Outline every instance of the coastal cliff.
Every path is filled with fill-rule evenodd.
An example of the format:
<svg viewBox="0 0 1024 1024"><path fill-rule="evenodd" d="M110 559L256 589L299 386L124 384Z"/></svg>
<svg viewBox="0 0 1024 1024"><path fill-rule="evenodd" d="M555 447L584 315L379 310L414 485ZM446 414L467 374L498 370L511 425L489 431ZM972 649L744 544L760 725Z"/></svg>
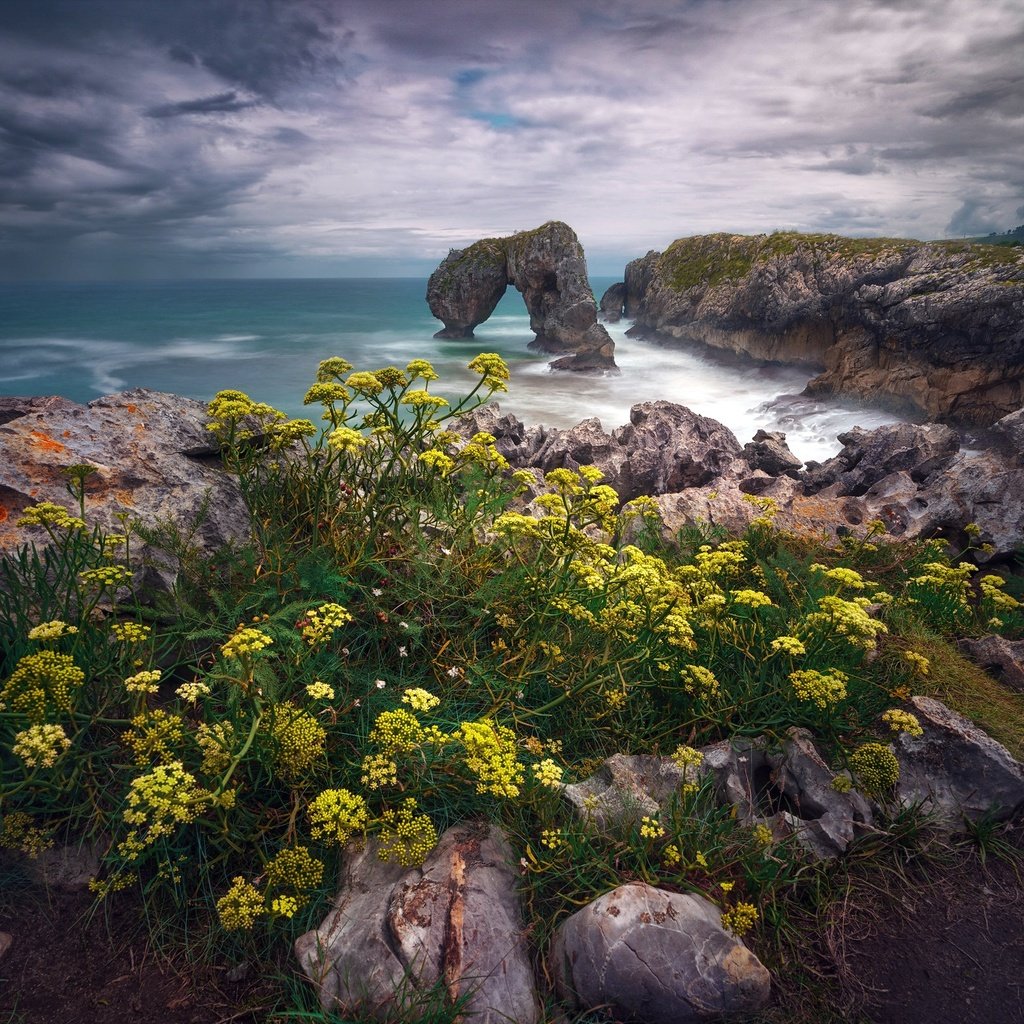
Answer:
<svg viewBox="0 0 1024 1024"><path fill-rule="evenodd" d="M522 294L530 317L530 325L536 336L530 347L546 352L567 354L551 364L553 368L576 370L615 370L614 343L603 326L597 322L597 306L590 288L583 248L573 230L561 222L551 221L538 228L502 238L481 239L464 250L452 250L429 278L426 298L433 315L444 322L444 328L434 336L448 338L471 338L476 327L488 319L510 283Z"/></svg>
<svg viewBox="0 0 1024 1024"><path fill-rule="evenodd" d="M957 243L779 233L758 236L706 235L677 240L662 253L652 251L626 266L622 307L636 322L629 333L673 343L697 343L759 359L805 364L823 371L807 385L809 394L845 393L867 397L937 420L986 425L1024 405L1024 253L1020 249Z"/></svg>

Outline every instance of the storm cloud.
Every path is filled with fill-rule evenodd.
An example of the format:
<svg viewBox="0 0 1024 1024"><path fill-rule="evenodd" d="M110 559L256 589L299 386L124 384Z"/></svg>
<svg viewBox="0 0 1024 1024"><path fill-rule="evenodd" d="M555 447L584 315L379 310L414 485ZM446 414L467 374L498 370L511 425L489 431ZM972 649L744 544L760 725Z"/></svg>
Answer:
<svg viewBox="0 0 1024 1024"><path fill-rule="evenodd" d="M1015 0L850 0L840 5L801 0L518 0L174 0L8 0L0 8L0 277L33 277L425 273L451 246L561 218L578 230L596 271L617 272L625 260L686 234L719 230L750 232L789 228L929 238L1001 230L1019 222L1024 201L1024 8Z"/></svg>

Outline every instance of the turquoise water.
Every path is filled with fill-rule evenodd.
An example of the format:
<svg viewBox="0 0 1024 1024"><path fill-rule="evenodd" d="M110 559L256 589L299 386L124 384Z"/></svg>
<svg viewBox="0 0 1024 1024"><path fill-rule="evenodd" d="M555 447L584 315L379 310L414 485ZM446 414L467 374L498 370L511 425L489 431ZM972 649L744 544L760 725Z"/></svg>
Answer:
<svg viewBox="0 0 1024 1024"><path fill-rule="evenodd" d="M316 279L308 280L218 280L122 283L0 284L0 394L60 394L80 402L123 389L142 386L206 400L223 388L239 388L294 415L307 415L300 402L321 359L340 354L358 368L404 364L414 357L430 359L442 377L439 393L456 395L479 379L464 366L479 351L498 351L513 369L510 394L501 398L501 406L529 422L566 427L588 416L598 416L607 430L626 422L632 403L660 398L676 401L727 423L744 442L759 428L787 430L792 449L803 458L822 458L839 449L834 435L856 423L870 427L893 417L854 405L796 398L806 382L807 373L791 367L734 367L700 356L625 338L626 323L610 327L621 375L587 376L548 370L548 359L526 349L533 336L520 294L510 288L490 319L467 342L433 338L440 326L425 303L426 282L420 279ZM600 296L613 278L593 278L594 293Z"/></svg>

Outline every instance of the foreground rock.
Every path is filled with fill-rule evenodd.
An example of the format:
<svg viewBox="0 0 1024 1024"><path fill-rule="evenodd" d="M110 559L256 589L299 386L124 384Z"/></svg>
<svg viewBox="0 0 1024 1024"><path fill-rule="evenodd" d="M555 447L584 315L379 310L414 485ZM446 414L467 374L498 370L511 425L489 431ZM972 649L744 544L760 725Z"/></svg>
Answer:
<svg viewBox="0 0 1024 1024"><path fill-rule="evenodd" d="M415 1018L440 988L451 1003L464 998L462 1019L487 1024L509 1021L533 1024L541 1019L541 1010L525 940L510 847L497 827L465 824L447 830L421 868L405 869L379 860L374 842L346 850L340 890L334 908L319 928L300 937L294 945L301 967L318 989L324 1011L388 1021L403 1013Z"/></svg>
<svg viewBox="0 0 1024 1024"><path fill-rule="evenodd" d="M124 532L118 516L124 513L150 528L169 523L191 537L198 553L208 555L225 544L249 536L249 516L236 478L222 468L213 436L205 429L207 417L202 402L138 388L80 405L61 398L0 398L0 554L31 541L43 546L49 540L42 529L16 526L24 507L43 501L58 503L77 516L77 504L67 491L66 467L87 463L96 469L85 481L85 507L89 525L99 524L114 533ZM143 543L135 542L135 556L146 572L136 582L147 588L168 589L173 583L176 568Z"/></svg>
<svg viewBox="0 0 1024 1024"><path fill-rule="evenodd" d="M911 699L912 710L922 725L925 734L916 738L901 732L895 744L900 767L897 797L904 807L918 806L935 816L940 823L952 831L963 830L965 822L977 822L984 818L997 821L1007 819L1024 807L1024 767L1012 757L1006 749L967 719L934 699L918 696Z"/></svg>
<svg viewBox="0 0 1024 1024"><path fill-rule="evenodd" d="M1024 640L1011 641L996 635L991 635L976 639L961 639L959 646L969 659L1000 680L1005 686L1020 692L1024 692Z"/></svg>
<svg viewBox="0 0 1024 1024"><path fill-rule="evenodd" d="M436 336L448 338L471 338L475 327L488 319L510 283L522 293L536 337L530 346L551 353L570 353L551 364L553 368L585 371L615 369L614 343L603 326L597 322L597 307L590 288L583 249L574 232L565 223L551 221L534 230L506 237L480 240L464 250L452 250L428 280L427 301L433 315L445 324Z"/></svg>
<svg viewBox="0 0 1024 1024"><path fill-rule="evenodd" d="M616 1019L642 1021L646 1024L687 1024L691 1022L725 1020L762 1009L770 996L770 973L739 939L722 929L720 910L702 897L667 892L635 881L607 893L562 923L555 933L548 961L558 994L574 1009L610 1011Z"/></svg>
<svg viewBox="0 0 1024 1024"><path fill-rule="evenodd" d="M860 239L781 232L757 236L707 235L677 240L664 253L652 252L626 266L624 311L636 321L631 333L656 336L671 343L697 343L757 358L816 366L824 370L808 387L809 394L848 393L915 409L929 418L987 425L1024 405L1024 251L958 242L923 243L896 239Z"/></svg>

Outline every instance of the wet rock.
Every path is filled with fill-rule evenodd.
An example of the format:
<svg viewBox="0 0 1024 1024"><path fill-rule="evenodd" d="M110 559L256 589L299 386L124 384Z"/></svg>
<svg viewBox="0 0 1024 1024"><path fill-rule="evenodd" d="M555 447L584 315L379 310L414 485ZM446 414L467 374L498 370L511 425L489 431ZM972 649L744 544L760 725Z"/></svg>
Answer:
<svg viewBox="0 0 1024 1024"><path fill-rule="evenodd" d="M645 1024L686 1024L690 1022L724 1020L761 1009L769 1001L770 973L739 939L722 929L719 909L701 897L668 892L635 881L607 893L563 922L556 930L549 955L550 969L559 995L576 1010L611 1012L617 1019L641 1021Z"/></svg>
<svg viewBox="0 0 1024 1024"><path fill-rule="evenodd" d="M618 282L607 289L601 298L599 306L601 316L607 323L616 323L621 319L626 295L626 286L624 282Z"/></svg>
<svg viewBox="0 0 1024 1024"><path fill-rule="evenodd" d="M526 943L511 850L496 826L464 824L447 830L421 868L405 869L379 861L375 842L345 850L341 886L333 909L319 928L300 937L294 946L302 969L317 987L324 1011L387 1020L399 1013L416 1015L416 1008L440 984L451 1002L464 998L463 1020L489 1024L510 1020L531 1024L542 1017Z"/></svg>
<svg viewBox="0 0 1024 1024"><path fill-rule="evenodd" d="M906 807L917 806L936 815L940 823L952 830L962 830L965 821L976 822L985 817L1001 820L1007 819L1024 806L1024 767L1001 745L964 717L933 698L915 696L908 707L918 718L924 731L920 738L900 733L895 742L895 752L900 764L900 775L896 792L900 804Z"/></svg>
<svg viewBox="0 0 1024 1024"><path fill-rule="evenodd" d="M895 472L907 472L915 483L922 483L952 462L960 447L959 434L942 424L919 425L902 423L886 425L869 431L857 427L837 437L844 447L840 453L804 476L805 493L812 494L830 486L838 496L861 496L873 485Z"/></svg>
<svg viewBox="0 0 1024 1024"><path fill-rule="evenodd" d="M249 516L236 478L222 468L213 436L207 429L204 403L145 389L134 389L80 405L58 398L7 401L2 418L10 416L0 427L0 554L32 541L41 547L49 542L42 529L17 527L17 520L26 506L48 500L77 513L62 469L79 463L97 467L85 482L86 519L113 532L124 532L117 514L126 513L150 528L169 521L189 532L197 522L194 541L200 554L209 555L224 544L249 537ZM146 568L140 582L147 587L166 589L173 584L175 569L138 540L134 546L138 564Z"/></svg>
<svg viewBox="0 0 1024 1024"><path fill-rule="evenodd" d="M589 283L584 252L575 233L565 224L554 220L538 228L504 238L482 239L464 250L453 250L429 278L426 298L433 315L445 323L438 337L471 338L475 327L487 319L510 283L522 293L536 337L530 346L551 353L571 353L568 357L552 362L552 368L578 370L615 370L614 343L603 326L597 322L597 308Z"/></svg>
<svg viewBox="0 0 1024 1024"><path fill-rule="evenodd" d="M744 457L753 470L759 470L772 477L780 476L784 474L793 475L802 467L803 462L791 452L786 442L786 434L782 432L770 432L758 430L752 441L744 445Z"/></svg>
<svg viewBox="0 0 1024 1024"><path fill-rule="evenodd" d="M959 641L960 648L970 660L998 678L1009 688L1024 692L1024 640L1012 641L996 635L990 635L977 639L966 639Z"/></svg>

